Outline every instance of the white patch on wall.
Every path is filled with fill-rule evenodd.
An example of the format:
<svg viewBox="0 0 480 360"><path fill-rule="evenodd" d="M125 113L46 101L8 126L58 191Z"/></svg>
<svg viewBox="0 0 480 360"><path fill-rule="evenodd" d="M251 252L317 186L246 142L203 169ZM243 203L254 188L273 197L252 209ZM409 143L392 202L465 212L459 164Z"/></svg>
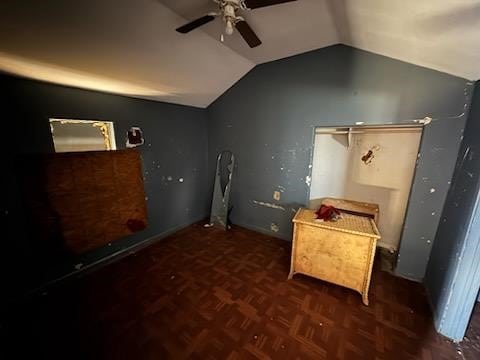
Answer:
<svg viewBox="0 0 480 360"><path fill-rule="evenodd" d="M273 199L277 201L279 201L281 197L281 195L280 191L274 191L273 194Z"/></svg>

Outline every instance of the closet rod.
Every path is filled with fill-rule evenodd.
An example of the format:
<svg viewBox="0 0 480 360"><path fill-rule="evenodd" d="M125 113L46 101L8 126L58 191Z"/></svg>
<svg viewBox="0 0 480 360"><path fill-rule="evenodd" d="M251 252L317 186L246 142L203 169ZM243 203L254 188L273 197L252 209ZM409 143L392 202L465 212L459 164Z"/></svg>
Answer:
<svg viewBox="0 0 480 360"><path fill-rule="evenodd" d="M372 131L372 132L384 130L395 131L422 131L423 125L393 126L387 126L381 125L383 126L357 126L345 127L331 128L323 127L325 128L320 127L315 129L315 134L338 134L336 135L345 134L357 134L364 133L368 131Z"/></svg>

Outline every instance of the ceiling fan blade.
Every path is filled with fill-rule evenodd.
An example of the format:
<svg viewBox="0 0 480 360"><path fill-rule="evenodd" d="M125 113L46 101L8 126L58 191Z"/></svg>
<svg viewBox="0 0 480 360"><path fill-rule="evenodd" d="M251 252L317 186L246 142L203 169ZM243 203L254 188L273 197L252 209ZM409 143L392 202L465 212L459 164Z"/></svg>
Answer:
<svg viewBox="0 0 480 360"><path fill-rule="evenodd" d="M204 15L206 16L201 17L186 24L176 29L177 32L185 34L193 30L210 22L215 19L215 17L211 15Z"/></svg>
<svg viewBox="0 0 480 360"><path fill-rule="evenodd" d="M245 5L250 9L254 9L262 7L270 6L288 2L297 1L295 0L245 0Z"/></svg>
<svg viewBox="0 0 480 360"><path fill-rule="evenodd" d="M248 24L247 22L242 20L243 21L238 21L235 25L237 29L243 38L251 48L258 46L262 43L255 33Z"/></svg>

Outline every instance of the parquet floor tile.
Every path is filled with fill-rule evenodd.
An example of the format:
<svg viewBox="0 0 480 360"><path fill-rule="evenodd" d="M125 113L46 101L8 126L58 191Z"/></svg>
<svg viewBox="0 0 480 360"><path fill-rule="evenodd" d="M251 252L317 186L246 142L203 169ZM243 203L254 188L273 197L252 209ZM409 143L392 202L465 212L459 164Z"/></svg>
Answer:
<svg viewBox="0 0 480 360"><path fill-rule="evenodd" d="M459 347L436 333L433 328L431 316L422 285L395 277L375 266L370 291L370 307L363 306L360 295L352 291L298 274L289 282L290 243L237 227L225 232L196 224L154 244L141 251L72 281L49 290L48 294L31 298L12 309L1 330L5 341L1 350L7 359L33 358L64 359L361 359L391 360L396 359L463 359L467 354L458 351ZM476 356L474 345L470 344L471 356Z"/></svg>

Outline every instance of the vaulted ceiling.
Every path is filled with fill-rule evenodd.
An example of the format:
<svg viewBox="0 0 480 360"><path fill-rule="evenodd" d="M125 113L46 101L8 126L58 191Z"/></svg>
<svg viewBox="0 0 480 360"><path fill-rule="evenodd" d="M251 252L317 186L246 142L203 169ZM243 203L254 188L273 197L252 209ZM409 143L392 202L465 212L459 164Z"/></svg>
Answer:
<svg viewBox="0 0 480 360"><path fill-rule="evenodd" d="M245 44L238 33L226 37L223 43L219 41L221 26L218 19L185 35L175 32L176 28L215 9L215 4L210 0L88 0L76 1L51 0L17 0L0 2L0 70L22 76L72 86L201 107L206 107L257 64L340 43L473 80L480 79L480 0L301 0L241 13L263 42L261 46L252 49Z"/></svg>

